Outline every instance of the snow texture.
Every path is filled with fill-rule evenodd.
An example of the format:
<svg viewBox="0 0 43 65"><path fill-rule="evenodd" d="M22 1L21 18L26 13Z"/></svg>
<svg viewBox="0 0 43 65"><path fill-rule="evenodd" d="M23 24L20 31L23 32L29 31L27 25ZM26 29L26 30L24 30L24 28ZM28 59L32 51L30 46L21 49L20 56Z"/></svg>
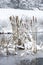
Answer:
<svg viewBox="0 0 43 65"><path fill-rule="evenodd" d="M42 26L43 26L42 22L43 23L43 11L41 11L37 9L31 10L28 11L28 10L19 10L19 9L0 9L0 20L1 22L0 22L0 32L4 32L4 33L11 32L12 33L14 31L12 29L11 21L9 19L10 16L13 16L16 17L17 16L19 17L19 20L21 20L22 21L22 24L20 25L20 27L19 27L19 36L18 36L18 39L21 39L23 41L23 43L25 43L25 45L26 47L25 48L28 48L29 50L32 47L32 43L42 44L40 46L37 46L37 48L38 50L43 50L43 46L42 45L43 44L43 39L41 35L43 35L43 27ZM9 43L13 44L12 43L15 43L15 42L12 42L12 36L9 34L0 35L1 39L0 41L3 44L3 43L8 43L9 46ZM31 27L31 23L34 21L33 27ZM37 33L37 38L38 38L36 42L36 33ZM39 42L38 39L40 40ZM33 21L31 22L31 20ZM5 40L3 41L3 39ZM16 42L18 41L16 40ZM36 19L36 18L38 18ZM36 22L38 22L36 23ZM32 33L32 32L34 32ZM38 34L38 33L40 33ZM32 35L34 35L32 36ZM33 42L33 41L35 41ZM34 16L34 17L33 16ZM35 18L35 19L34 18ZM14 22L14 21L13 21ZM4 23L3 22L4 22ZM40 37L41 37L41 38ZM33 39L32 39L33 38ZM42 38L42 39L41 38ZM38 42L37 41L38 41ZM41 41L41 42L40 42ZM5 44L4 45L5 45Z"/></svg>
<svg viewBox="0 0 43 65"><path fill-rule="evenodd" d="M1 20L0 25L0 32L6 32L4 33L11 32L12 34L12 28L9 18L10 16L14 15L14 17L18 16L19 18L20 20L21 18L23 25L24 23L24 21L27 20L28 21L32 20L33 16L37 18L37 22L37 26L36 25L36 24L33 26L36 26L37 27L37 32L39 32L37 34L37 38L38 40L36 41L40 41L39 40L43 42L43 35L42 37L43 33L43 11L38 10L38 9L31 10L27 11L29 10L25 10L13 9L0 9L0 22ZM29 25L27 21L27 24L25 21L26 26L26 28L24 27L24 30L23 28L24 24L22 27L22 24L20 28L22 28L21 31L18 32L21 32L23 30L23 31L27 31L27 33L27 34L24 33L23 36L25 35L26 36L27 35L29 38L30 34L29 32L32 32L30 28L31 28L30 25L29 26L30 22L29 23ZM40 42L37 43L40 44ZM27 28L28 28L28 30L26 29ZM29 37L28 35L29 33ZM10 12L9 13L9 11L10 11ZM4 23L3 24L3 22L4 22ZM36 32L36 29L35 30ZM21 34L22 33L20 33L20 34ZM33 28L34 28L34 27L33 27Z"/></svg>

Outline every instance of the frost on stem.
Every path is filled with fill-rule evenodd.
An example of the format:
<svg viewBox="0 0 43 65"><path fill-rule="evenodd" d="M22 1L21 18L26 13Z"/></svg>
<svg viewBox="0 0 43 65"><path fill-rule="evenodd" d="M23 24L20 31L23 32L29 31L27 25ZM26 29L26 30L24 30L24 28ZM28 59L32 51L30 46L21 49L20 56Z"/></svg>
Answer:
<svg viewBox="0 0 43 65"><path fill-rule="evenodd" d="M37 18L33 16L32 25L32 50L35 54L37 51L37 46L36 48L37 38L37 25L36 27L37 23Z"/></svg>
<svg viewBox="0 0 43 65"><path fill-rule="evenodd" d="M11 16L9 18L10 19L11 25L12 26L12 32L13 32L13 41L16 41L16 42L19 45L23 44L21 43L21 39L19 38L20 35L19 35L19 27L20 27L20 22L18 16L15 17L14 16ZM17 40L17 41L16 40Z"/></svg>
<svg viewBox="0 0 43 65"><path fill-rule="evenodd" d="M18 16L14 17L15 16L10 16L9 18L11 23L13 35L13 41L17 40L16 41L18 45L23 45L24 47L23 43L24 45L27 38L28 42L25 43L28 43L30 38L30 42L32 42L32 50L35 54L37 51L36 42L37 44L36 40L37 42L37 18L33 16L32 20L28 18L23 18L25 19L21 18L20 21ZM32 33L32 35L28 32L31 31ZM16 36L16 40L15 38ZM25 38L26 36L26 40Z"/></svg>

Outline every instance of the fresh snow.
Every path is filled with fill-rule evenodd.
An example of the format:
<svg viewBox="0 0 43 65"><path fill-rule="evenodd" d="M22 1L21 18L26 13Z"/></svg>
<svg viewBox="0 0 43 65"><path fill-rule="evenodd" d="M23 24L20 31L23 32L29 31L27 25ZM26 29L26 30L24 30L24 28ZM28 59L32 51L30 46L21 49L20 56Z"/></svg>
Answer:
<svg viewBox="0 0 43 65"><path fill-rule="evenodd" d="M0 31L2 32L6 32L6 33L8 32L12 32L11 23L10 25L9 17L13 15L15 16L19 16L19 18L20 20L22 16L23 20L25 17L29 17L31 20L33 16L37 17L38 23L39 24L41 19L42 21L43 19L43 11L37 9L31 10L26 10L14 9L0 9ZM31 41L30 43L27 39L25 42L25 46L27 46L24 48L28 48L26 47L31 48L32 46ZM40 46L37 45L37 49L40 50ZM29 35L31 39L31 35L29 33ZM43 48L42 46L41 50ZM40 28L40 27L39 26L39 28ZM40 29L40 31L41 31L41 30ZM27 31L27 33L28 33L28 32Z"/></svg>

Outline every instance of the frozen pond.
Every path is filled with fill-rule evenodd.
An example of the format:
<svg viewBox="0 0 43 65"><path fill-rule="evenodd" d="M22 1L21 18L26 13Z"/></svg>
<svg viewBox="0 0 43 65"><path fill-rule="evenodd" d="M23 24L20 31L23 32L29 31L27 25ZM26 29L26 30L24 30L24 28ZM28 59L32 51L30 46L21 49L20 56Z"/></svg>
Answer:
<svg viewBox="0 0 43 65"><path fill-rule="evenodd" d="M5 57L5 56L0 55L0 65L37 65L35 64L39 65L43 65L43 59L42 55L43 57L43 52L39 51L38 53L33 55L30 53L28 54L24 51L20 51L22 50L18 51L18 54L13 56L11 55ZM21 53L23 53L24 52L26 53L22 56L21 57ZM40 54L39 55L39 53L40 53Z"/></svg>

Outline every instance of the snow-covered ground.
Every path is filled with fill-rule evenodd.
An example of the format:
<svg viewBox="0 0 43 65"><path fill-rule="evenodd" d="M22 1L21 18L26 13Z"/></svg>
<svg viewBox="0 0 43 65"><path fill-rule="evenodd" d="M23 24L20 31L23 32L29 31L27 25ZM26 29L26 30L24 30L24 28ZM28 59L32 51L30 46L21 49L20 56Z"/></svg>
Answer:
<svg viewBox="0 0 43 65"><path fill-rule="evenodd" d="M9 32L13 32L12 31L11 25L9 21L10 21L9 18L10 16L14 15L15 16L19 16L19 19L23 18L24 19L27 17L29 17L29 19L33 19L32 18L34 15L37 19L38 31L36 32L41 32L37 35L40 35L40 33L43 33L42 30L43 32L43 23L42 25L43 21L43 11L37 9L31 10L26 10L14 9L0 9L0 32L7 32L5 33ZM41 49L40 46L37 45L37 49L39 50L43 49L43 46ZM33 45L30 44L26 44L25 47L27 45L28 48L31 48L29 47ZM32 43L30 42L26 40L26 43ZM41 40L42 40L42 39L41 38ZM42 43L43 43L43 42L42 41ZM40 42L40 44L41 44L41 43Z"/></svg>
<svg viewBox="0 0 43 65"><path fill-rule="evenodd" d="M10 9L5 9L1 8L0 11L0 19L5 19L5 20L9 18L10 15L19 16L20 17L25 15L26 16L30 17L35 16L39 18L40 19L41 18L42 20L43 12L43 11L39 10L36 8L35 8L32 10L24 10L18 9L14 9L8 8Z"/></svg>
<svg viewBox="0 0 43 65"><path fill-rule="evenodd" d="M37 26L37 32L39 32L37 33L37 42L36 42L36 40L34 42L31 42L32 39L32 33L29 26L29 30L26 30L24 27L22 27L23 29L24 34L21 35L22 36L23 35L22 39L24 39L25 36L26 36L26 39L22 41L24 41L25 44L25 50L22 49L22 50L17 49L20 48L20 47L23 48L22 45L21 46L16 45L16 49L15 49L15 44L12 44L12 43L16 43L16 42L13 42L13 40L12 40L12 34L0 34L0 44L3 41L2 46L0 46L0 65L24 65L25 64L25 65L31 65L35 63L35 64L38 63L38 65L40 64L40 63L43 64L43 59L42 59L43 58L43 11L41 11L37 9L34 9L34 10L20 10L20 9L0 9L0 32L4 32L7 33L7 32L12 32L12 27L9 19L10 16L14 15L14 16L19 16L19 19L21 19L22 18L23 19L23 22L22 23L24 24L24 23L27 24L26 22L24 22L26 17L28 19L29 18L29 22L32 19L33 16L37 17L37 25L34 25L34 26ZM38 42L38 44L36 45L37 48L37 53L34 53L32 52L32 43L34 43L34 44ZM36 58L39 58L40 59L40 61L37 62L36 60ZM7 47L10 54L10 55L9 54L7 55ZM25 34L25 31L27 32L27 34ZM28 39L27 39L27 36L28 36ZM4 42L5 44L3 44ZM35 59L34 61L33 59ZM40 44L40 45L37 45ZM3 40L3 39L5 39ZM3 46L3 45L5 45ZM15 55L15 54L17 54ZM30 62L30 61L32 61ZM39 63L39 62L41 62ZM27 27L28 27L28 26ZM34 28L34 27L33 27ZM29 32L30 31L30 32ZM30 33L31 32L31 33ZM7 43L7 44L6 44ZM41 59L40 59L41 58ZM41 63L42 62L42 63Z"/></svg>

